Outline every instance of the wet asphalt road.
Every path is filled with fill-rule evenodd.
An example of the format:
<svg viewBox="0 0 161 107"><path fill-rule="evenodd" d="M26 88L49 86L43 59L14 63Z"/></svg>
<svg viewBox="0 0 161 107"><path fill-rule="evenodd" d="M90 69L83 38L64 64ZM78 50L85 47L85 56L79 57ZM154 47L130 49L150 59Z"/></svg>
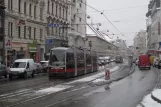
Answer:
<svg viewBox="0 0 161 107"><path fill-rule="evenodd" d="M10 82L6 81L6 84L4 81L0 83L0 107L55 107L69 107L67 106L76 107L134 107L138 104L145 94L149 93L154 86L157 79L157 75L156 74L153 70L149 71L139 71L137 68L136 71L130 76L120 81L111 84L110 86L110 90L105 88L108 85L93 85L93 83L81 82L82 83L67 84L72 81L83 78L93 75L95 75L98 73L91 74L73 79L66 80L60 79L55 79L51 81L48 80L47 76L40 76L33 79L23 80L17 80ZM115 79L119 77L126 76L130 70L127 66L120 71L113 72L111 75L111 79ZM40 91L40 89L42 89L45 87L53 87L51 86L56 86L55 91L51 93ZM102 77L98 79L104 79L104 77ZM114 66L116 65L110 65L110 67ZM60 93L56 91L61 90ZM35 91L35 90L39 90L39 91ZM44 90L47 91L49 90Z"/></svg>
<svg viewBox="0 0 161 107"><path fill-rule="evenodd" d="M54 79L49 81L47 74L44 74L38 75L34 78L30 78L30 77L27 79L26 80L22 78L15 78L11 81L7 80L9 79L1 78L0 81L0 107L5 107L9 105L15 104L20 101L27 100L29 100L31 98L37 98L39 96L44 96L44 94L36 95L32 96L29 94L33 94L32 90L39 90L48 87L55 86L59 84L65 83L79 79L87 77L98 73L100 72L97 72L93 73L82 76L76 78L66 79ZM116 66L115 63L113 63L107 66L110 68L114 68L112 67ZM103 68L99 69L102 70L103 70Z"/></svg>
<svg viewBox="0 0 161 107"><path fill-rule="evenodd" d="M50 106L45 106L48 107L89 107L136 107L139 102L141 101L144 96L145 95L151 92L155 85L157 80L157 73L153 70L145 70L141 71L136 68L136 71L130 76L120 81L113 83L110 85L110 89L108 90L105 89L105 86L95 87L92 89L89 88L89 92L77 97L71 99L56 103Z"/></svg>

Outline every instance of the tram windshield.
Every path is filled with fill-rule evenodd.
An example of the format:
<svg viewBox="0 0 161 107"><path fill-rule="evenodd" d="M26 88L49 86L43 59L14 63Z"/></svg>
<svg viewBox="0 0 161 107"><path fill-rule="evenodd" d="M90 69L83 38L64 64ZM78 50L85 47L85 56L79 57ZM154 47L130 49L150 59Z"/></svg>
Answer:
<svg viewBox="0 0 161 107"><path fill-rule="evenodd" d="M50 54L50 60L49 61L50 65L57 66L64 66L65 64L65 55L64 50L52 50Z"/></svg>

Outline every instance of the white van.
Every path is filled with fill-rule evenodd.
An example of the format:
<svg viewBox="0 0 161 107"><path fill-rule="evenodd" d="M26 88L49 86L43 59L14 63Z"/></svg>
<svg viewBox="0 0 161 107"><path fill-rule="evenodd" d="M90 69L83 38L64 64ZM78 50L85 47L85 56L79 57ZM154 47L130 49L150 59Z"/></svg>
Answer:
<svg viewBox="0 0 161 107"><path fill-rule="evenodd" d="M29 76L35 77L34 76L36 68L35 64L33 59L17 59L19 60L15 60L15 61L11 67L10 67L9 72L9 76L10 80L13 76L23 76L25 78Z"/></svg>

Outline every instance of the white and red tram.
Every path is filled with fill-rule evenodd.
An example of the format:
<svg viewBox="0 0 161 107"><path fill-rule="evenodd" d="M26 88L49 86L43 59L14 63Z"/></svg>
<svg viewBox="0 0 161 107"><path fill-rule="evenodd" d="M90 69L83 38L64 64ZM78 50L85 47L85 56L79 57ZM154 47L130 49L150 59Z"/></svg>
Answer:
<svg viewBox="0 0 161 107"><path fill-rule="evenodd" d="M98 71L97 57L97 53L95 51L91 51L84 49L79 49L75 48L75 49L71 47L70 48L62 47L57 47L59 48L54 48L50 50L49 65L49 71L48 69L49 78L56 76L59 77L64 77L68 78L77 76L84 75L88 73L94 72Z"/></svg>

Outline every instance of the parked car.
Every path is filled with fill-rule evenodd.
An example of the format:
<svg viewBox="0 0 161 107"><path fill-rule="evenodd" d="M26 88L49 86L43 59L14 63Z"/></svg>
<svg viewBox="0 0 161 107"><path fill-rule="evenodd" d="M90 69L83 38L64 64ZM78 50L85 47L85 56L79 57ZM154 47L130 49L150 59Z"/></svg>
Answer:
<svg viewBox="0 0 161 107"><path fill-rule="evenodd" d="M144 54L146 55L140 55L139 57L139 61L138 66L140 69L141 71L142 68L146 68L151 69L150 59L148 55Z"/></svg>
<svg viewBox="0 0 161 107"><path fill-rule="evenodd" d="M105 59L104 57L100 57L97 59L101 61L100 62L102 66L106 64Z"/></svg>
<svg viewBox="0 0 161 107"><path fill-rule="evenodd" d="M115 62L118 63L123 63L123 57L121 56L116 56L116 58Z"/></svg>
<svg viewBox="0 0 161 107"><path fill-rule="evenodd" d="M30 76L34 77L36 68L35 64L33 59L17 59L19 60L15 60L12 66L10 67L9 72L9 77L11 80L13 76L23 76L24 78L28 78L26 77Z"/></svg>
<svg viewBox="0 0 161 107"><path fill-rule="evenodd" d="M139 60L136 60L135 63L136 66L138 66Z"/></svg>
<svg viewBox="0 0 161 107"><path fill-rule="evenodd" d="M103 58L105 59L105 64L109 64L110 62L110 57L108 56Z"/></svg>
<svg viewBox="0 0 161 107"><path fill-rule="evenodd" d="M101 66L102 66L101 60L98 60L98 65Z"/></svg>
<svg viewBox="0 0 161 107"><path fill-rule="evenodd" d="M40 61L40 65L41 64L43 68L43 72L47 72L48 66L49 61Z"/></svg>
<svg viewBox="0 0 161 107"><path fill-rule="evenodd" d="M115 59L111 59L110 62L115 62Z"/></svg>
<svg viewBox="0 0 161 107"><path fill-rule="evenodd" d="M8 74L7 68L0 60L0 76L4 76L6 79Z"/></svg>
<svg viewBox="0 0 161 107"><path fill-rule="evenodd" d="M157 57L155 57L153 63L153 67L158 67L159 63L159 58Z"/></svg>
<svg viewBox="0 0 161 107"><path fill-rule="evenodd" d="M42 73L43 71L43 66L39 63L35 63L36 68L35 73L36 74Z"/></svg>

